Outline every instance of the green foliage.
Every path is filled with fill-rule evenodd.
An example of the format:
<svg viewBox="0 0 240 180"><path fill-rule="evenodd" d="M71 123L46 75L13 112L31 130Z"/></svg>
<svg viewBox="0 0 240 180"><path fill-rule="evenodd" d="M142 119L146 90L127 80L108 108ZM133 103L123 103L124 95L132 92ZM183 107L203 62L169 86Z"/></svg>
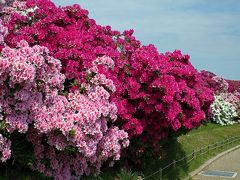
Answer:
<svg viewBox="0 0 240 180"><path fill-rule="evenodd" d="M73 129L69 131L69 135L72 136L74 136L76 134L76 130L74 129Z"/></svg>
<svg viewBox="0 0 240 180"><path fill-rule="evenodd" d="M17 132L15 132L11 134L11 138L12 156L12 161L13 165L15 163L19 164L22 167L31 167L32 163L33 165L34 157L32 145L30 142L28 142L25 134L21 134Z"/></svg>
<svg viewBox="0 0 240 180"><path fill-rule="evenodd" d="M121 169L119 173L116 175L116 179L119 180L138 180L138 173L125 170L126 169Z"/></svg>

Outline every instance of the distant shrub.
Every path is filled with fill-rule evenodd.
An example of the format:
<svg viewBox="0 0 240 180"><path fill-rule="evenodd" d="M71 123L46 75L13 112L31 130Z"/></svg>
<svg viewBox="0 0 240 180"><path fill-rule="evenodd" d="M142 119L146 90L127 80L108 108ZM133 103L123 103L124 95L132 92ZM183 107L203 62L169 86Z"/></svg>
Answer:
<svg viewBox="0 0 240 180"><path fill-rule="evenodd" d="M215 101L214 102L211 106L212 111L213 115L213 121L221 125L228 125L233 124L237 122L236 120L237 116L237 110L234 106L234 105L230 103L225 101L220 95L216 95L215 97Z"/></svg>

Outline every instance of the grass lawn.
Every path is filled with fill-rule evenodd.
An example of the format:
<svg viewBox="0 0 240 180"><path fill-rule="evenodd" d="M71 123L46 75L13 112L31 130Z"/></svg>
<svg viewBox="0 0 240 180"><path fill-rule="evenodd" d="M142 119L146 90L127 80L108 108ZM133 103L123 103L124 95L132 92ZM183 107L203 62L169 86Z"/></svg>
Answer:
<svg viewBox="0 0 240 180"><path fill-rule="evenodd" d="M176 160L182 158L183 156L191 154L195 149L195 151L203 147L216 142L221 141L230 137L240 135L240 124L237 124L229 126L221 126L216 124L208 123L205 125L203 125L198 128L193 130L189 133L168 141L162 146L164 152L161 158L150 159L146 159L146 160L141 170L137 170L139 171L134 173L123 171L118 169L111 172L107 171L102 174L99 178L93 177L86 177L82 179L90 180L94 179L103 180L136 180L139 174L146 177L156 171L170 163L175 159ZM163 179L176 180L186 177L189 173L197 168L206 161L219 153L239 144L240 144L240 141L236 141L236 142L226 147L216 149L215 151L206 154L188 163L176 168L170 168L166 171L163 171ZM41 175L31 172L27 170L15 169L0 170L0 179L6 179L6 180L14 178L15 179L27 180L38 179L45 179ZM159 174L156 175L149 178L150 179L159 179Z"/></svg>
<svg viewBox="0 0 240 180"><path fill-rule="evenodd" d="M205 124L207 125L203 125L187 134L179 137L175 140L170 141L163 147L166 153L165 158L157 160L149 160L149 166L145 168L143 174L146 176L156 171L161 167L163 167L172 162L174 159L177 160L183 157L183 156L191 154L192 152L216 142L224 140L232 136L240 135L240 124L237 124L229 126L221 126L216 124L210 123ZM223 148L219 148L211 152L197 158L189 163L182 166L178 168L173 169L169 169L162 173L164 174L163 179L167 179L172 180L182 179L187 176L191 172L197 168L209 159L222 152L236 145L240 144L240 141L236 141L236 142ZM159 174L150 178L148 179L156 179L160 175Z"/></svg>

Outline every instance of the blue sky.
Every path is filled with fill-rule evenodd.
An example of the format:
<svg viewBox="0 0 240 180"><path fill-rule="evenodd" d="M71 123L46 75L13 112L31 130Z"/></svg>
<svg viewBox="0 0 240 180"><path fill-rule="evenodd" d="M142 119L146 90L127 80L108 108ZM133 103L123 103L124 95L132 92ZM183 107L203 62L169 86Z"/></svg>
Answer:
<svg viewBox="0 0 240 180"><path fill-rule="evenodd" d="M55 4L64 6L65 5L79 4L90 12L90 17L96 20L98 24L105 25L110 25L115 29L120 30L131 29L135 29L135 35L144 45L149 44L154 44L160 52L172 51L176 49L182 50L182 52L190 55L192 64L199 70L203 69L211 71L228 79L240 80L240 0L120 0L52 0Z"/></svg>

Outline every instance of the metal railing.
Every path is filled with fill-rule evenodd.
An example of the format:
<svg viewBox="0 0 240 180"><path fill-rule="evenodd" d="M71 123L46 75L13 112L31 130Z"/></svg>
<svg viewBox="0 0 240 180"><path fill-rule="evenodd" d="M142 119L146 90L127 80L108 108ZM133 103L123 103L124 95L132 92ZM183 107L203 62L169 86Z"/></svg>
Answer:
<svg viewBox="0 0 240 180"><path fill-rule="evenodd" d="M143 179L149 179L154 176L155 178L157 175L158 179L162 179L164 175L168 174L168 171L171 167L171 170L176 168L180 167L189 163L195 159L207 153L212 152L217 149L225 147L227 145L232 144L235 142L240 140L240 136L235 136L224 140L210 144L209 145L192 152L191 154L184 156L181 158L177 160L174 160L170 163L164 167L162 167L157 171L153 173L152 174L142 178Z"/></svg>

